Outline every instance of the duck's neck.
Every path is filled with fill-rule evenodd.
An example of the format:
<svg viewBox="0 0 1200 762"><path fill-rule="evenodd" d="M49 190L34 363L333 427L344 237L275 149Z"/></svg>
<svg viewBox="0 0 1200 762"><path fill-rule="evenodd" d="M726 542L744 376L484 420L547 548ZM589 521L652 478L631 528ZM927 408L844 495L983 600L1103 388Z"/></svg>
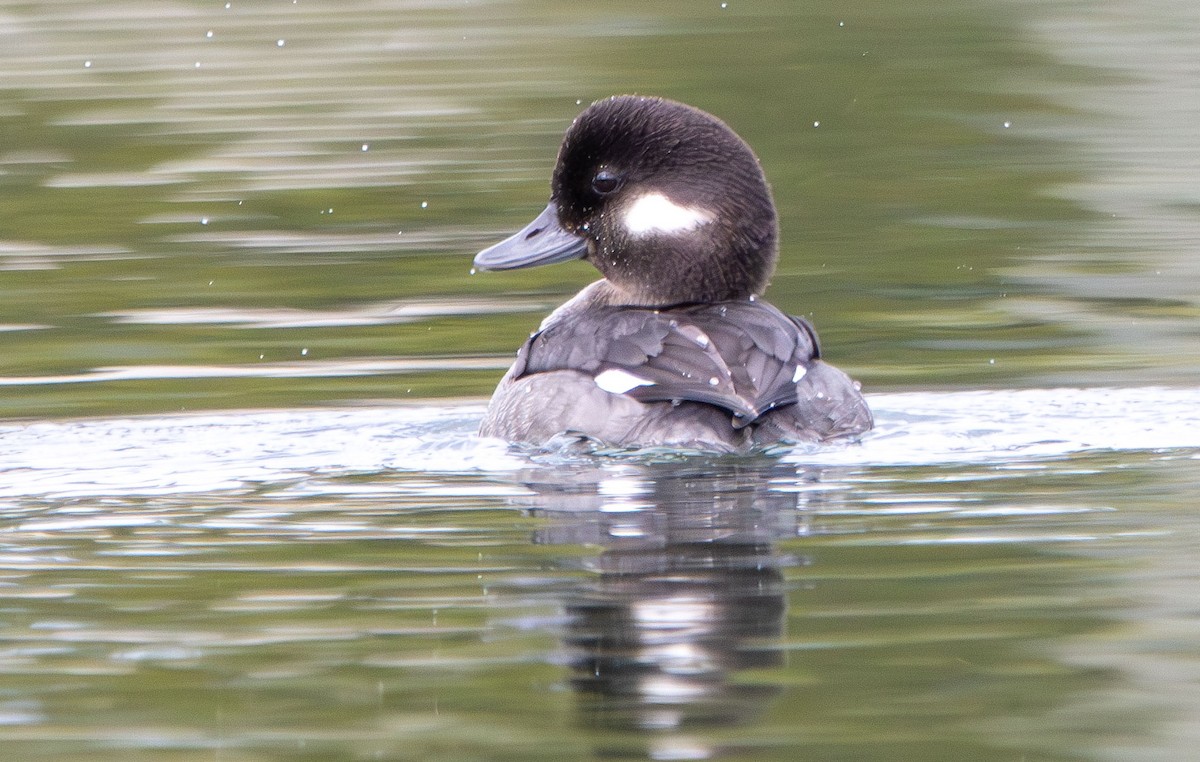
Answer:
<svg viewBox="0 0 1200 762"><path fill-rule="evenodd" d="M698 299L690 300L685 299L665 303L639 297L625 291L606 279L600 279L585 287L569 300L557 308L545 318L540 327L543 330L555 323L572 317L589 308L616 306L631 306L653 308L666 308L679 304L702 301ZM750 295L750 299L757 298Z"/></svg>

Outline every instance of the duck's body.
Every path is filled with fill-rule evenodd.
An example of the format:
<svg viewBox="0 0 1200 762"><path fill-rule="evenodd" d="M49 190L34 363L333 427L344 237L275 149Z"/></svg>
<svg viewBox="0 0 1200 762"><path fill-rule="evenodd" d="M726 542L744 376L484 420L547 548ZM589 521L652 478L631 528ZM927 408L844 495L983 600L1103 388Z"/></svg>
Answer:
<svg viewBox="0 0 1200 762"><path fill-rule="evenodd" d="M871 428L871 416L855 381L821 360L815 332L805 321L787 316L759 298L775 265L777 232L774 205L756 158L744 142L716 118L685 105L660 99L620 96L595 103L579 116L566 135L554 176L551 203L535 221L512 237L478 254L476 267L502 270L586 257L605 276L552 313L523 347L492 398L479 433L515 442L543 444L561 434L582 435L605 445L739 451L781 442L814 442L854 436Z"/></svg>

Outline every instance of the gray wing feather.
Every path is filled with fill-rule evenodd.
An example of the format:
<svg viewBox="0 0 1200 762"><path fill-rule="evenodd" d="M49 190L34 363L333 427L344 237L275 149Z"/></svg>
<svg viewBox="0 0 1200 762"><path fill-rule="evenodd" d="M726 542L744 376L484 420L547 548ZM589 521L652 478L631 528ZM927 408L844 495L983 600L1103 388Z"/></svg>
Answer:
<svg viewBox="0 0 1200 762"><path fill-rule="evenodd" d="M532 337L522 349L517 376L560 370L576 370L596 376L607 370L621 370L647 383L630 389L625 395L642 402L689 401L710 404L731 412L735 428L745 427L770 410L798 402L797 367L810 368L820 356L815 334L805 321L790 317L762 302L731 302L719 304L692 305L660 310L631 307L608 307L589 310L586 320L568 320L553 324Z"/></svg>

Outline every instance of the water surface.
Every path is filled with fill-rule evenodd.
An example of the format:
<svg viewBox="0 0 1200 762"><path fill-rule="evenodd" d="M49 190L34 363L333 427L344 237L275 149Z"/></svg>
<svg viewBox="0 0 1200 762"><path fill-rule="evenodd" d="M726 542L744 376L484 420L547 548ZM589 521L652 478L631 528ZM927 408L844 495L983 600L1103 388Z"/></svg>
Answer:
<svg viewBox="0 0 1200 762"><path fill-rule="evenodd" d="M1196 157L1198 26L1191 3L970 1L944 3L618 2L594 6L545 1L0 2L0 735L5 758L28 760L662 759L1185 760L1200 741L1195 485L1200 482ZM560 133L586 103L616 92L661 93L722 116L758 150L780 206L784 250L768 298L817 324L829 359L863 380L879 426L859 444L739 458L522 451L473 437L483 402L522 340L548 310L595 277L586 266L470 276L470 255L541 210Z"/></svg>

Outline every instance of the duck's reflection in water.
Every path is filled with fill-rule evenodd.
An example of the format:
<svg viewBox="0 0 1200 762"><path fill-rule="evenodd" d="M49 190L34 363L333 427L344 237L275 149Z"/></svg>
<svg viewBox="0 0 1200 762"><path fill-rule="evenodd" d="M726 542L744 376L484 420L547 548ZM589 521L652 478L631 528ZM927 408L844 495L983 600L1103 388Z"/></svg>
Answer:
<svg viewBox="0 0 1200 762"><path fill-rule="evenodd" d="M779 554L774 541L804 532L798 504L805 478L796 468L769 461L718 460L637 466L622 465L530 473L524 483L536 492L537 511L550 522L535 538L542 543L600 546L602 552L581 562L594 574L567 595L566 651L584 722L599 730L648 731L665 743L674 731L744 724L761 715L781 688L770 680L770 668L783 664L782 642L786 605L782 567L799 561ZM716 750L691 747L688 758L714 757ZM750 669L768 670L755 676L738 674Z"/></svg>

